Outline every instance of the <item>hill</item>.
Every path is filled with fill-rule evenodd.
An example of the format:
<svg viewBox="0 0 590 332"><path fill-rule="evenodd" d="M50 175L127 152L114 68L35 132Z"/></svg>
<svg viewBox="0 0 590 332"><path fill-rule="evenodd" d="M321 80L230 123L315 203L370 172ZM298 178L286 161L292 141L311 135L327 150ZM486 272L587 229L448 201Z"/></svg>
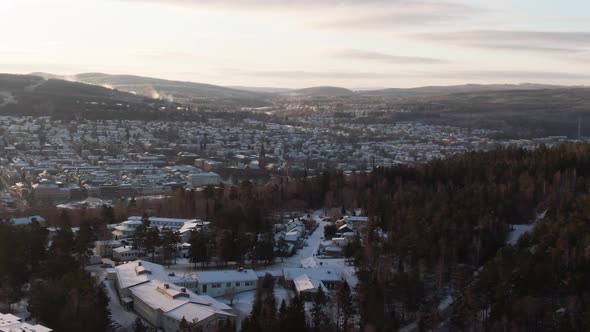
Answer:
<svg viewBox="0 0 590 332"><path fill-rule="evenodd" d="M553 85L534 84L530 83L524 83L522 84L493 84L489 85L471 84L448 86L431 86L412 88L393 88L374 90L359 91L356 93L364 96L383 97L409 97L432 96L460 93L475 92L497 91L518 90L540 90L565 88L563 86Z"/></svg>
<svg viewBox="0 0 590 332"><path fill-rule="evenodd" d="M282 94L291 97L317 97L321 96L330 97L334 97L351 96L355 94L352 90L340 87L322 86L318 87L313 87L296 90L290 91Z"/></svg>
<svg viewBox="0 0 590 332"><path fill-rule="evenodd" d="M100 73L83 73L70 76L59 76L43 73L36 73L45 77L54 78L58 77L62 79L109 87L128 92L152 98L183 103L197 103L203 100L211 100L244 106L263 106L267 104L267 100L271 99L272 95L267 93L242 90L230 88L209 84L169 80L131 75L112 75Z"/></svg>
<svg viewBox="0 0 590 332"><path fill-rule="evenodd" d="M40 76L0 74L0 113L4 114L27 115L50 115L60 117L70 117L74 115L82 115L86 117L127 117L133 112L147 117L150 112L157 112L161 108L171 107L170 103L152 99L130 93L95 85L56 79L46 79Z"/></svg>

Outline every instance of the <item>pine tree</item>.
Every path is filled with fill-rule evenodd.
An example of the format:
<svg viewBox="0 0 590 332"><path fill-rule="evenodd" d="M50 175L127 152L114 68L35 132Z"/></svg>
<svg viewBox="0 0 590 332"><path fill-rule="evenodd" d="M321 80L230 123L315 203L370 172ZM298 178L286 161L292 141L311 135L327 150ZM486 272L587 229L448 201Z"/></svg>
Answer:
<svg viewBox="0 0 590 332"><path fill-rule="evenodd" d="M353 300L349 285L345 280L338 290L336 295L337 305L337 313L338 317L337 326L339 331L348 331L351 327L352 317L354 313Z"/></svg>
<svg viewBox="0 0 590 332"><path fill-rule="evenodd" d="M178 242L180 242L180 237L178 233L169 228L163 228L162 231L161 244L163 251L165 260L168 266L170 266L172 257L176 258L177 248Z"/></svg>
<svg viewBox="0 0 590 332"><path fill-rule="evenodd" d="M320 285L317 292L314 297L313 305L310 314L311 312L312 325L313 331L325 330L325 328L321 328L326 324L328 317L324 311L325 310L324 305L326 300L326 296L321 285Z"/></svg>
<svg viewBox="0 0 590 332"><path fill-rule="evenodd" d="M84 266L86 263L92 251L89 249L96 237L93 229L88 222L83 222L80 226L78 233L76 234L75 245L75 251L78 257L79 262Z"/></svg>
<svg viewBox="0 0 590 332"><path fill-rule="evenodd" d="M278 330L281 331L286 331L288 322L287 320L288 316L288 309L286 301L283 299L281 303L280 307L278 311Z"/></svg>
<svg viewBox="0 0 590 332"><path fill-rule="evenodd" d="M198 320L196 319L191 322L187 321L185 317L183 315L183 317L180 323L179 322L179 327L178 332L203 332L203 327L198 324Z"/></svg>
<svg viewBox="0 0 590 332"><path fill-rule="evenodd" d="M301 298L296 294L292 299L287 309L287 332L293 332L306 331L307 329L305 309L304 304Z"/></svg>

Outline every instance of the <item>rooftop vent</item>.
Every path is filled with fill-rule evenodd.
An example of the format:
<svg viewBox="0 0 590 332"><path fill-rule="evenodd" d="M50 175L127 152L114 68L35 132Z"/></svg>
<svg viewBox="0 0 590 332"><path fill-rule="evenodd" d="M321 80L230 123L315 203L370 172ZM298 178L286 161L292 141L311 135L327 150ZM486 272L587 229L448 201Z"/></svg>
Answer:
<svg viewBox="0 0 590 332"><path fill-rule="evenodd" d="M167 289L169 289L170 285L169 287L169 284L165 283L167 284L164 284L164 288Z"/></svg>

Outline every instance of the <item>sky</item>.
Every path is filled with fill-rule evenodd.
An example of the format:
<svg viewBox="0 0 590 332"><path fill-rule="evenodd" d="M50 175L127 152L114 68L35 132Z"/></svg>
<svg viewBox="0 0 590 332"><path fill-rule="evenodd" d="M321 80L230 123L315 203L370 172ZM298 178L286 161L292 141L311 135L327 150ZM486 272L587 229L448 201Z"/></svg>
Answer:
<svg viewBox="0 0 590 332"><path fill-rule="evenodd" d="M542 83L576 85L590 85L590 0L308 0L0 0L0 72L19 73L44 72L66 75L84 72L102 72L112 74L128 74L223 85L296 88L328 85L359 89L476 83Z"/></svg>

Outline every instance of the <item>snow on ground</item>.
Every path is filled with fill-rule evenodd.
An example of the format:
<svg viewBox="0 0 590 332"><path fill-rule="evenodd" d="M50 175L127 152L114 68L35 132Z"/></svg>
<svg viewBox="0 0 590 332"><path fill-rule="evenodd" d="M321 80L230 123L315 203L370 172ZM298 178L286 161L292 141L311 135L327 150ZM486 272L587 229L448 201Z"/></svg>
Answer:
<svg viewBox="0 0 590 332"><path fill-rule="evenodd" d="M546 210L536 216L535 220L528 224L520 225L511 225L512 230L508 235L506 243L510 245L516 245L521 237L526 233L531 233L535 226L537 222L541 220L546 216L547 210Z"/></svg>
<svg viewBox="0 0 590 332"><path fill-rule="evenodd" d="M454 300L451 294L449 294L441 300L438 306L438 310L442 312L446 311L454 302Z"/></svg>
<svg viewBox="0 0 590 332"><path fill-rule="evenodd" d="M112 281L104 281L106 292L110 299L109 302L109 308L111 312L111 319L115 322L124 327L130 328L138 316L134 312L130 310L129 311L125 310L121 304L120 304L118 295L115 289L115 286Z"/></svg>
<svg viewBox="0 0 590 332"><path fill-rule="evenodd" d="M285 258L284 262L277 264L278 267L301 267L301 260L311 257L315 256L318 250L323 237L324 237L324 227L329 223L322 221L321 215L321 211L317 211L312 215L314 219L319 225L313 233L309 235L308 239L306 240L308 245L304 247L297 251L295 255Z"/></svg>
<svg viewBox="0 0 590 332"><path fill-rule="evenodd" d="M318 224L318 226L314 232L310 235L306 241L308 245L297 251L295 255L285 258L284 262L280 262L271 267L268 268L268 271L279 270L285 267L302 267L301 260L312 258L316 261L319 266L336 268L341 271L342 275L347 281L351 287L355 287L358 283L354 266L349 266L344 258L321 258L316 255L324 236L324 227L330 223L322 221L323 210L318 210L311 215Z"/></svg>
<svg viewBox="0 0 590 332"><path fill-rule="evenodd" d="M0 107L13 103L15 104L19 102L14 98L14 97L11 92L7 91L0 91Z"/></svg>

